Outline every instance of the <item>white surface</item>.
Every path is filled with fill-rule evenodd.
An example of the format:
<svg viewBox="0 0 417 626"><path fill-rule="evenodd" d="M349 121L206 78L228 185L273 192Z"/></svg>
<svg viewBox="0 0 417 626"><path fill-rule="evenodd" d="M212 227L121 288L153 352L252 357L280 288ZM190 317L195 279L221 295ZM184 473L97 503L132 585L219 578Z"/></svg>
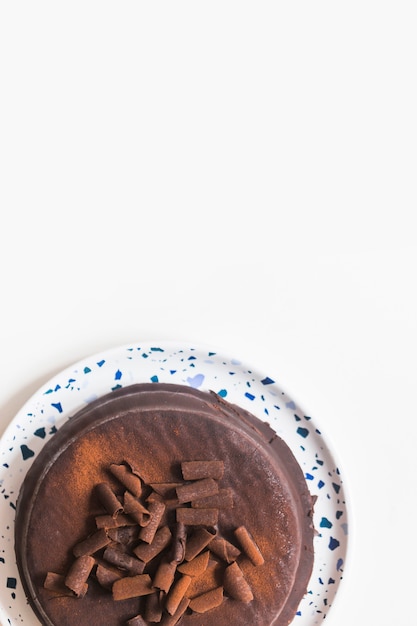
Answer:
<svg viewBox="0 0 417 626"><path fill-rule="evenodd" d="M410 533L415 516L416 433L415 389L417 344L416 239L412 216L416 208L416 12L414 3L268 3L71 3L67 5L41 2L0 5L0 204L1 208L0 405L2 430L34 391L57 371L90 354L133 341L164 339L213 344L277 378L282 388L314 417L338 451L355 510L355 546L342 593L325 622L332 626L409 624L414 581L407 573L417 556Z"/></svg>

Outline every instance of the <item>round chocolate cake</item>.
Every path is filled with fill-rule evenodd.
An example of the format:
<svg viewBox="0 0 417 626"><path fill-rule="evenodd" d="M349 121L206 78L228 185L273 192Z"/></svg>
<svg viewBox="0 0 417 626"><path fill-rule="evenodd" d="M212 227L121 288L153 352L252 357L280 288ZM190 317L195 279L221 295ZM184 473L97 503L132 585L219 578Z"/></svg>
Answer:
<svg viewBox="0 0 417 626"><path fill-rule="evenodd" d="M214 394L179 385L153 383L128 386L97 399L68 420L44 447L25 477L18 499L15 532L16 558L28 601L42 624L53 626L144 626L158 623L162 626L219 626L223 625L286 626L291 622L306 591L313 564L313 502L301 469L289 448L265 422Z"/></svg>

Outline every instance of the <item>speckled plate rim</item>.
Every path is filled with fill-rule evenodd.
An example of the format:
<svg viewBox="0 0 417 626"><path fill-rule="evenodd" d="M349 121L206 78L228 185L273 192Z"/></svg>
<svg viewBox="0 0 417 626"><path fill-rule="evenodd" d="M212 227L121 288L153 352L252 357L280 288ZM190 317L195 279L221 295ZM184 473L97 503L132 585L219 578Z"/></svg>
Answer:
<svg viewBox="0 0 417 626"><path fill-rule="evenodd" d="M14 518L17 496L24 476L42 447L63 423L78 410L96 398L117 388L139 382L169 382L217 392L222 397L248 410L271 425L290 447L302 468L311 493L316 497L314 521L317 532L315 540L315 561L307 593L301 602L293 624L297 626L313 626L321 623L328 614L344 577L350 534L351 512L343 473L336 462L333 448L324 437L315 420L308 415L284 392L273 378L222 352L199 344L168 341L143 341L118 347L89 356L63 370L48 381L30 398L12 420L1 438L0 447L0 491L2 498L0 509L0 619L3 626L21 624L32 625L35 618L26 601L17 570L14 551Z"/></svg>

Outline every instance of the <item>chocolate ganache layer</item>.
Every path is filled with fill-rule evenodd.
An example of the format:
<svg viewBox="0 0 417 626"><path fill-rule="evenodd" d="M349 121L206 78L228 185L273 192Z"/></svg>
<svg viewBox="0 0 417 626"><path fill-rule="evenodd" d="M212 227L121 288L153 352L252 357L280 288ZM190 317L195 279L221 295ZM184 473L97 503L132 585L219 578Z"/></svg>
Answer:
<svg viewBox="0 0 417 626"><path fill-rule="evenodd" d="M302 471L288 446L265 422L214 394L179 385L147 382L122 388L92 402L67 421L44 447L27 473L18 498L15 529L15 547L19 572L29 603L42 624L51 626L140 626L150 624L196 626L248 625L255 626L286 626L291 622L306 591L313 564L313 499L309 492ZM201 545L191 554L198 540Z"/></svg>

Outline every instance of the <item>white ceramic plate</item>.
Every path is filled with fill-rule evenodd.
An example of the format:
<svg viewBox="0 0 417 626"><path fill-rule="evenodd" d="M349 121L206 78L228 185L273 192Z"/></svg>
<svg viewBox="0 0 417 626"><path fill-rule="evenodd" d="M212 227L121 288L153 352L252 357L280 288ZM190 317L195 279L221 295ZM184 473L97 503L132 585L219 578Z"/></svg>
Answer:
<svg viewBox="0 0 417 626"><path fill-rule="evenodd" d="M199 346L190 347L161 342L128 345L89 357L60 373L34 394L12 421L1 439L0 452L0 489L1 495L0 540L0 617L2 624L33 626L35 617L27 603L19 578L14 553L14 518L16 501L23 478L41 448L67 419L86 404L118 387L140 382L170 382L213 391L246 409L270 424L291 448L304 472L311 493L317 496L314 519L318 535L315 539L315 563L307 594L302 601L294 621L294 626L311 626L322 623L330 609L343 576L348 545L348 510L345 498L343 480L333 453L314 421L299 408L269 376L258 372L237 360Z"/></svg>

